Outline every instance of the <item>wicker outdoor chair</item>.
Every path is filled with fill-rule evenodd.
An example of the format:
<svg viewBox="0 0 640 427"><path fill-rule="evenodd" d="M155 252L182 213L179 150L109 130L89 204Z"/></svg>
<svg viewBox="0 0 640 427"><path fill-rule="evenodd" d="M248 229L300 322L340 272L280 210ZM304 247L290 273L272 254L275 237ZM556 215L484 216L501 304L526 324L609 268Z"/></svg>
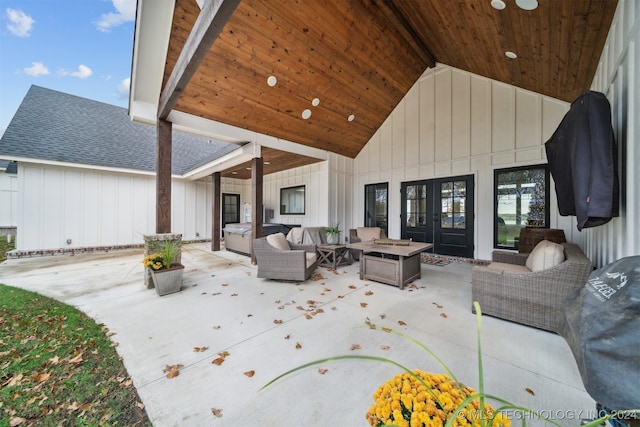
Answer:
<svg viewBox="0 0 640 427"><path fill-rule="evenodd" d="M593 270L592 264L576 244L562 243L565 261L556 266L538 271L530 271L525 265L529 254L500 251L494 251L492 263L487 266L475 266L472 271L472 301L479 302L482 313L560 334L564 323L563 300L576 289L584 286L589 275Z"/></svg>
<svg viewBox="0 0 640 427"><path fill-rule="evenodd" d="M357 227L359 228L349 230L349 243L356 243L364 241L371 241L377 239L385 239L387 238L386 234L382 228L378 227ZM360 251L352 249L350 249L350 255L353 260L359 260Z"/></svg>
<svg viewBox="0 0 640 427"><path fill-rule="evenodd" d="M277 233L269 236L254 239L253 246L257 264L257 277L262 278L289 281L306 281L316 269L318 262L316 251L316 245L309 245L295 244L287 241L285 236L281 233ZM274 246L269 242L275 243L278 247Z"/></svg>

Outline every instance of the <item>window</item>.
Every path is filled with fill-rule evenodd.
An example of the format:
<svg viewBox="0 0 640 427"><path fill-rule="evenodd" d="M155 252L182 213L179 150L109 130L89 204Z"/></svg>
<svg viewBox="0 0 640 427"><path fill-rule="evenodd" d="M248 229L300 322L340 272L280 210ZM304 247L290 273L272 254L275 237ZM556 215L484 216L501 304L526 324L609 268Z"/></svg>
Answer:
<svg viewBox="0 0 640 427"><path fill-rule="evenodd" d="M495 170L494 181L495 203L494 234L494 247L508 249L518 249L518 242L521 229L528 226L532 227L549 228L550 213L549 206L550 202L549 187L550 178L547 165L536 165L523 167Z"/></svg>
<svg viewBox="0 0 640 427"><path fill-rule="evenodd" d="M381 183L379 184L373 184L365 185L365 210L364 227L380 227L388 236L388 183Z"/></svg>
<svg viewBox="0 0 640 427"><path fill-rule="evenodd" d="M441 183L441 228L447 228L466 229L466 210L465 206L466 198L466 181L448 181Z"/></svg>
<svg viewBox="0 0 640 427"><path fill-rule="evenodd" d="M293 215L305 215L305 185L285 188L280 188L280 214L284 215L288 214Z"/></svg>

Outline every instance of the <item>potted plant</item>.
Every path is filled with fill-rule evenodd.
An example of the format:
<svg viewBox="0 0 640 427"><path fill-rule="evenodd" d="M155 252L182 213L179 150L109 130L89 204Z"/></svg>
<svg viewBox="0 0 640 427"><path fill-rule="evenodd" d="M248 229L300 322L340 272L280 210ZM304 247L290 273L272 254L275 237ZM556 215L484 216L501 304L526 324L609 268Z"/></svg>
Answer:
<svg viewBox="0 0 640 427"><path fill-rule="evenodd" d="M339 222L336 224L325 228L325 232L327 237L327 244L338 244L339 240L340 229L339 228Z"/></svg>
<svg viewBox="0 0 640 427"><path fill-rule="evenodd" d="M165 240L159 250L145 257L142 262L145 268L149 269L157 294L160 296L180 291L184 269L184 266L176 261L181 249L181 241Z"/></svg>

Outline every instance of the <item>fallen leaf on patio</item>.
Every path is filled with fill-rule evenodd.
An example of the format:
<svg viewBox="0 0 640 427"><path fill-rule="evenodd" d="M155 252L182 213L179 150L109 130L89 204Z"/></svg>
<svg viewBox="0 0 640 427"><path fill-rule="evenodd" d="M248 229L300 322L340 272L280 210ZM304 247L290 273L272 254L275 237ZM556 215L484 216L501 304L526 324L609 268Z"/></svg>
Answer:
<svg viewBox="0 0 640 427"><path fill-rule="evenodd" d="M326 292L330 292L332 290L330 289L325 287L323 290Z"/></svg>
<svg viewBox="0 0 640 427"><path fill-rule="evenodd" d="M307 304L310 305L316 305L317 302L313 300L307 300Z"/></svg>
<svg viewBox="0 0 640 427"><path fill-rule="evenodd" d="M223 294L220 292L215 292L217 293L212 293L212 296L215 296Z"/></svg>
<svg viewBox="0 0 640 427"><path fill-rule="evenodd" d="M231 354L227 351L222 351L224 352L219 353L219 356L223 358L225 358Z"/></svg>
<svg viewBox="0 0 640 427"><path fill-rule="evenodd" d="M203 352L209 349L207 348L209 347L204 346L206 347L194 347L193 350L195 352Z"/></svg>
<svg viewBox="0 0 640 427"><path fill-rule="evenodd" d="M208 293L206 292L202 292L201 295L205 295Z"/></svg>
<svg viewBox="0 0 640 427"><path fill-rule="evenodd" d="M389 350L390 348L391 347L386 345L382 345L380 346L381 350Z"/></svg>
<svg viewBox="0 0 640 427"><path fill-rule="evenodd" d="M247 317L253 317L253 315L252 314L248 314Z"/></svg>
<svg viewBox="0 0 640 427"><path fill-rule="evenodd" d="M219 365L221 365L224 361L225 359L221 357L217 358L212 361L212 364Z"/></svg>
<svg viewBox="0 0 640 427"><path fill-rule="evenodd" d="M393 331L392 330L391 328L383 327L382 326L382 331L389 333Z"/></svg>
<svg viewBox="0 0 640 427"><path fill-rule="evenodd" d="M222 283L221 286L228 286L228 283Z"/></svg>
<svg viewBox="0 0 640 427"><path fill-rule="evenodd" d="M247 377L253 377L255 375L255 371L253 370L251 370L244 373Z"/></svg>
<svg viewBox="0 0 640 427"><path fill-rule="evenodd" d="M305 315L305 318L309 320L313 318L314 317L309 314L307 312Z"/></svg>
<svg viewBox="0 0 640 427"><path fill-rule="evenodd" d="M345 297L341 295L340 295L339 294L338 299L341 299Z"/></svg>
<svg viewBox="0 0 640 427"><path fill-rule="evenodd" d="M399 325L403 326L407 325L406 322L405 322L401 320L399 320L398 323Z"/></svg>
<svg viewBox="0 0 640 427"><path fill-rule="evenodd" d="M368 304L366 303L361 302L360 305L362 308L368 307L367 306Z"/></svg>
<svg viewBox="0 0 640 427"><path fill-rule="evenodd" d="M313 281L317 281L325 279L321 274L317 273L311 277L312 282Z"/></svg>
<svg viewBox="0 0 640 427"><path fill-rule="evenodd" d="M10 420L9 425L11 427L15 427L20 425L27 421L26 419L19 417L15 417Z"/></svg>
<svg viewBox="0 0 640 427"><path fill-rule="evenodd" d="M119 343L117 342L113 342L112 344L111 342L111 347L118 347L119 345Z"/></svg>
<svg viewBox="0 0 640 427"><path fill-rule="evenodd" d="M297 342L295 348L297 349L299 349L303 346L298 342Z"/></svg>
<svg viewBox="0 0 640 427"><path fill-rule="evenodd" d="M282 310L283 309L286 307L283 305L279 306L278 305L278 309Z"/></svg>
<svg viewBox="0 0 640 427"><path fill-rule="evenodd" d="M320 313L324 313L324 310L321 308L319 308L315 310L316 315L317 314Z"/></svg>
<svg viewBox="0 0 640 427"><path fill-rule="evenodd" d="M325 374L328 370L329 369L323 368L318 368L318 372L321 374Z"/></svg>
<svg viewBox="0 0 640 427"><path fill-rule="evenodd" d="M117 332L110 332L106 335L110 337L111 336L113 336L117 334Z"/></svg>
<svg viewBox="0 0 640 427"><path fill-rule="evenodd" d="M444 318L447 318L448 317L446 313L441 313L440 316Z"/></svg>
<svg viewBox="0 0 640 427"><path fill-rule="evenodd" d="M236 293L234 293L230 295L233 296L231 297L238 296L238 294Z"/></svg>
<svg viewBox="0 0 640 427"><path fill-rule="evenodd" d="M353 344L350 349L353 350L357 350L361 349L361 346L358 344Z"/></svg>
<svg viewBox="0 0 640 427"><path fill-rule="evenodd" d="M301 310L305 310L305 308L301 306L297 306L296 309Z"/></svg>
<svg viewBox="0 0 640 427"><path fill-rule="evenodd" d="M281 300L277 300L276 299L275 304L280 304L281 302Z"/></svg>
<svg viewBox="0 0 640 427"><path fill-rule="evenodd" d="M525 391L533 396L535 396L535 395L534 391L529 388L525 388Z"/></svg>
<svg viewBox="0 0 640 427"><path fill-rule="evenodd" d="M370 296L374 294L372 291L367 291L366 293L365 291L365 296Z"/></svg>
<svg viewBox="0 0 640 427"><path fill-rule="evenodd" d="M348 288L352 289L356 289L357 287L354 285L349 285Z"/></svg>
<svg viewBox="0 0 640 427"><path fill-rule="evenodd" d="M279 319L274 319L273 323L275 324L279 324L283 323L283 321Z"/></svg>
<svg viewBox="0 0 640 427"><path fill-rule="evenodd" d="M178 376L179 374L179 369L183 367L184 366L180 364L177 364L173 365L167 365L163 371L163 372L167 372L167 373L166 377L170 379Z"/></svg>
<svg viewBox="0 0 640 427"><path fill-rule="evenodd" d="M218 417L222 417L222 410L217 408L211 408L211 411L214 416Z"/></svg>
<svg viewBox="0 0 640 427"><path fill-rule="evenodd" d="M221 328L221 326L219 325L215 325L217 326L213 326L213 329L217 330Z"/></svg>
<svg viewBox="0 0 640 427"><path fill-rule="evenodd" d="M41 383L46 381L50 379L51 377L51 375L47 373L43 373L36 376L36 382Z"/></svg>
<svg viewBox="0 0 640 427"><path fill-rule="evenodd" d="M333 310L334 311L338 310L337 309L337 307L334 306L330 308Z"/></svg>
<svg viewBox="0 0 640 427"><path fill-rule="evenodd" d="M381 314L380 317L381 319L385 319L386 315L385 314Z"/></svg>
<svg viewBox="0 0 640 427"><path fill-rule="evenodd" d="M290 339L290 333L289 335L287 335L283 338L286 339Z"/></svg>
<svg viewBox="0 0 640 427"><path fill-rule="evenodd" d="M409 286L412 288L416 289L418 288L416 284L414 283L413 283Z"/></svg>
<svg viewBox="0 0 640 427"><path fill-rule="evenodd" d="M334 273L336 275L340 274L334 269L330 269L332 270L328 270Z"/></svg>

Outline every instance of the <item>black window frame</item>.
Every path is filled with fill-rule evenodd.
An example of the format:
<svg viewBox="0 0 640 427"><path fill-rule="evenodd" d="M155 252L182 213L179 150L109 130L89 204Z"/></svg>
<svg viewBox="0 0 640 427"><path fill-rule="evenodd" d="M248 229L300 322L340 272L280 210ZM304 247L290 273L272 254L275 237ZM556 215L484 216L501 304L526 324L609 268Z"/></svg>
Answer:
<svg viewBox="0 0 640 427"><path fill-rule="evenodd" d="M388 235L389 207L389 182L381 182L379 183L365 184L364 189L364 227L372 227L377 226L384 230L385 234ZM368 211L368 194L377 194L377 191L383 187L386 192L384 220L380 221L374 207L375 218L369 218Z"/></svg>
<svg viewBox="0 0 640 427"><path fill-rule="evenodd" d="M296 185L298 186L284 187L280 188L280 215L305 215L306 209L306 185ZM282 204L283 196L287 190L292 191L297 191L302 188L302 198L303 202L302 207L302 212L289 212L285 210L286 206Z"/></svg>
<svg viewBox="0 0 640 427"><path fill-rule="evenodd" d="M516 235L513 245L507 245L503 243L499 243L499 231L500 225L504 225L504 220L498 214L499 200L498 187L500 175L504 173L518 172L522 171L538 169L544 169L544 224L540 225L524 224L522 228L534 226L538 228L550 228L550 198L551 188L550 171L547 163L539 164L496 169L494 171L494 218L493 222L494 238L493 245L495 249L499 249L518 250L519 243Z"/></svg>

